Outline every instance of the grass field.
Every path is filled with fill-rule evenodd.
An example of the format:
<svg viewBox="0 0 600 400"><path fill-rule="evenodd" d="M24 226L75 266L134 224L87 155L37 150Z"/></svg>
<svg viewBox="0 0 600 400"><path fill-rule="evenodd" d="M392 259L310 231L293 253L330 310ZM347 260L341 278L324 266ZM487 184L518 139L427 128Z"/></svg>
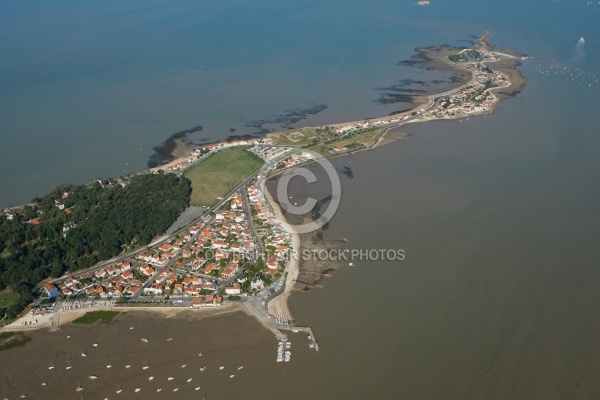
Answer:
<svg viewBox="0 0 600 400"><path fill-rule="evenodd" d="M315 151L324 156L327 156L333 154L330 150L335 148L338 146L344 147L361 140L364 142L364 145L359 145L355 147L355 151L356 150L372 145L375 140L384 128L367 129L366 131L359 133L354 133L342 139L329 143L321 144L313 146L308 149Z"/></svg>
<svg viewBox="0 0 600 400"><path fill-rule="evenodd" d="M88 325L93 324L97 322L104 323L109 323L113 321L113 319L121 312L113 311L91 311L80 317L74 320L73 319L73 323L78 324Z"/></svg>
<svg viewBox="0 0 600 400"><path fill-rule="evenodd" d="M186 177L191 180L192 184L191 204L197 206L209 206L215 203L219 197L223 197L265 162L254 154L243 148L237 147L220 151L201 162L185 173Z"/></svg>
<svg viewBox="0 0 600 400"><path fill-rule="evenodd" d="M268 134L267 137L271 138L277 145L296 146L302 146L311 144L314 138L317 136L314 128L301 128L299 129L295 129L282 132Z"/></svg>
<svg viewBox="0 0 600 400"><path fill-rule="evenodd" d="M0 294L0 307L5 307L10 305L15 302L19 299L19 295L12 293L8 293L4 294Z"/></svg>

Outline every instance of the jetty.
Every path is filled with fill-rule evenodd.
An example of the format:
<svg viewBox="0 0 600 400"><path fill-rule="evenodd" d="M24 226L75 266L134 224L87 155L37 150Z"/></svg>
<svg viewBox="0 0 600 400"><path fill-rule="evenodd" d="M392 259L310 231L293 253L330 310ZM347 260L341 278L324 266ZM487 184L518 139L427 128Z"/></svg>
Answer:
<svg viewBox="0 0 600 400"><path fill-rule="evenodd" d="M253 304L249 302L242 302L241 304L242 308L246 310L250 314L256 317L259 322L268 329L273 332L276 338L280 341L287 341L287 335L279 330L275 323L269 316L266 312Z"/></svg>
<svg viewBox="0 0 600 400"><path fill-rule="evenodd" d="M319 346L313 331L311 327L289 326L280 326L277 328L283 330L302 331L307 332L312 343L313 344L316 351L319 351Z"/></svg>
<svg viewBox="0 0 600 400"><path fill-rule="evenodd" d="M55 332L60 331L59 325L60 317L60 311L59 313L58 310L52 315L51 322L52 322L52 326L50 330L50 332Z"/></svg>

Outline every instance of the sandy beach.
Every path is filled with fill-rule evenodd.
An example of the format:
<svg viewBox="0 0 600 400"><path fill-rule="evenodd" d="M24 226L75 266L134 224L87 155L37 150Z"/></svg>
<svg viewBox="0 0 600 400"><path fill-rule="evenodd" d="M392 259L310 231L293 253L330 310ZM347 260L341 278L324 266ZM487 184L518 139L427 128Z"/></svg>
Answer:
<svg viewBox="0 0 600 400"><path fill-rule="evenodd" d="M292 320L293 318L288 306L288 299L294 289L295 280L297 280L299 273L299 257L301 249L301 244L300 237L288 222L284 215L283 215L279 206L274 200L267 188L264 179L261 183L261 190L265 195L278 220L280 221L284 229L292 235L292 256L286 270L285 290L278 296L269 301L268 306L268 313L272 315L285 315Z"/></svg>

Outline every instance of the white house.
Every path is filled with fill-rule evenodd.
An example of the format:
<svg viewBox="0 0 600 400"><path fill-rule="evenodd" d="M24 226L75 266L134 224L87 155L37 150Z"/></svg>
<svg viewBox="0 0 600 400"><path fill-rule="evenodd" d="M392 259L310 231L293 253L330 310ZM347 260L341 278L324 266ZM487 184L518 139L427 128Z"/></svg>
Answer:
<svg viewBox="0 0 600 400"><path fill-rule="evenodd" d="M256 276L252 279L250 286L252 290L260 290L264 288L264 282L260 277Z"/></svg>
<svg viewBox="0 0 600 400"><path fill-rule="evenodd" d="M241 293L241 284L237 283L234 284L234 285L226 287L225 289L225 293L229 295L237 295Z"/></svg>

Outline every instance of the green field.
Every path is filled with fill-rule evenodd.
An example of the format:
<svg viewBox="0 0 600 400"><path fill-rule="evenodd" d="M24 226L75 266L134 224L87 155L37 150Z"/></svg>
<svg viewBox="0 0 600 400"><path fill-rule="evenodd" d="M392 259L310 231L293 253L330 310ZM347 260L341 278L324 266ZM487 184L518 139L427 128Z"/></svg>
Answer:
<svg viewBox="0 0 600 400"><path fill-rule="evenodd" d="M113 311L91 311L80 317L74 320L73 323L77 324L81 324L88 325L93 324L97 322L101 323L105 323L107 324L113 321L113 319L121 312Z"/></svg>
<svg viewBox="0 0 600 400"><path fill-rule="evenodd" d="M19 298L18 294L12 293L7 293L5 294L0 294L0 308L8 306L12 304L17 301Z"/></svg>
<svg viewBox="0 0 600 400"><path fill-rule="evenodd" d="M272 133L266 135L273 140L277 145L296 146L302 146L311 144L313 140L317 135L314 128L302 128L298 129L295 129L282 132Z"/></svg>
<svg viewBox="0 0 600 400"><path fill-rule="evenodd" d="M243 148L236 147L220 151L201 162L185 173L185 175L192 183L191 205L200 206L200 205L209 206L215 203L219 197L223 197L261 166L265 162L254 154Z"/></svg>
<svg viewBox="0 0 600 400"><path fill-rule="evenodd" d="M0 334L0 351L5 350L16 347L24 346L27 342L31 341L31 338L25 335L21 332L5 332Z"/></svg>
<svg viewBox="0 0 600 400"><path fill-rule="evenodd" d="M371 128L358 133L353 133L339 140L310 147L309 149L315 151L324 156L335 154L330 151L338 146L344 147L351 145L350 146L349 150L357 150L365 148L367 146L371 146L385 128ZM365 143L364 144L358 145L356 141L361 140Z"/></svg>

